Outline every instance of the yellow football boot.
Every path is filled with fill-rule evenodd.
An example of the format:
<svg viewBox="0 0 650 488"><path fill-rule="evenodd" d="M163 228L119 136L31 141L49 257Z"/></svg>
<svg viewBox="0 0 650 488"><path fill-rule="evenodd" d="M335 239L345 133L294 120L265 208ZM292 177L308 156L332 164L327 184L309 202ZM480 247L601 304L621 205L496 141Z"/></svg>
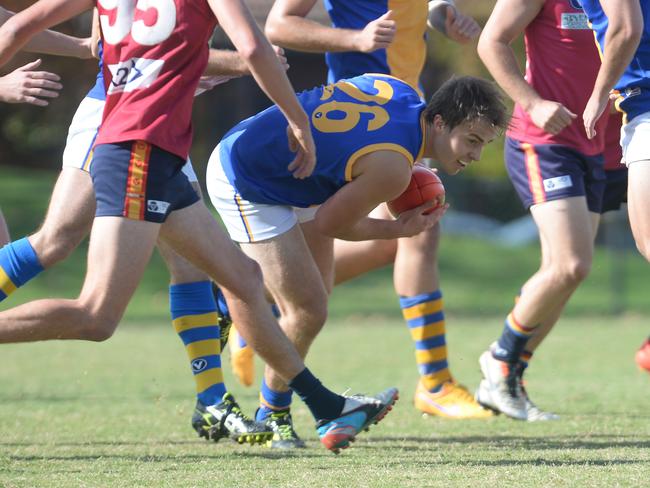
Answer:
<svg viewBox="0 0 650 488"><path fill-rule="evenodd" d="M420 380L415 393L414 402L416 408L424 413L445 418L456 419L489 418L493 416L493 412L484 408L478 404L470 392L463 386L453 381L443 383L442 388L436 392L431 392L426 389Z"/></svg>
<svg viewBox="0 0 650 488"><path fill-rule="evenodd" d="M247 344L242 347L240 344L240 337L235 325L233 325L230 332L230 336L228 342L230 350L230 359L232 370L234 374L242 385L249 387L253 385L255 373L254 356L254 352L251 347Z"/></svg>

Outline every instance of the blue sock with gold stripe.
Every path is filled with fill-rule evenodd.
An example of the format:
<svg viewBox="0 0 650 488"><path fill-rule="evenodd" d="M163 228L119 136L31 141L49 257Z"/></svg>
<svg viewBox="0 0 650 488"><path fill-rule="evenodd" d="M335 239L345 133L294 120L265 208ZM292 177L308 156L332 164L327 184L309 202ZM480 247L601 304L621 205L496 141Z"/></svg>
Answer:
<svg viewBox="0 0 650 488"><path fill-rule="evenodd" d="M276 411L286 410L290 408L292 400L292 390L282 392L273 390L267 386L265 379L263 379L260 391L260 406L256 414L256 421L263 421L272 413Z"/></svg>
<svg viewBox="0 0 650 488"><path fill-rule="evenodd" d="M220 329L217 323L217 306L213 294L211 281L198 282L171 285L169 289L171 314L174 327L184 344L189 358L196 385L198 399L205 405L219 404L226 392L221 365Z"/></svg>
<svg viewBox="0 0 650 488"><path fill-rule="evenodd" d="M19 287L23 285L36 276L44 269L28 239L26 237L5 245L0 251L0 301L4 300Z"/></svg>
<svg viewBox="0 0 650 488"><path fill-rule="evenodd" d="M402 309L403 316L406 321L416 348L416 361L423 385L428 391L437 392L445 382L451 381L451 377L448 364L442 294L439 289L431 293L422 294L411 297L400 297L400 305Z"/></svg>

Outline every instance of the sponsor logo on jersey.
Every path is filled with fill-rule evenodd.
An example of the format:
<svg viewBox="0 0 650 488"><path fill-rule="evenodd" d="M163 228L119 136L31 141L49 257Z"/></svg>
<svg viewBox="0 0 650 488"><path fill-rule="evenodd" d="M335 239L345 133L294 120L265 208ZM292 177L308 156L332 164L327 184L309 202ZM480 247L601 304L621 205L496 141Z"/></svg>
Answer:
<svg viewBox="0 0 650 488"><path fill-rule="evenodd" d="M129 92L150 86L158 76L164 64L163 60L136 58L132 58L116 64L108 65L107 66L112 76L108 87L107 94L123 92Z"/></svg>
<svg viewBox="0 0 650 488"><path fill-rule="evenodd" d="M206 368L208 363L205 359L201 358L192 361L191 365L193 373L197 373L202 371Z"/></svg>
<svg viewBox="0 0 650 488"><path fill-rule="evenodd" d="M544 189L547 193L560 190L566 188L572 187L573 186L570 174L560 176L543 180Z"/></svg>
<svg viewBox="0 0 650 488"><path fill-rule="evenodd" d="M571 13L565 12L561 14L560 28L566 30L589 30L589 26L588 19L587 15L583 13Z"/></svg>
<svg viewBox="0 0 650 488"><path fill-rule="evenodd" d="M165 214L170 206L169 202L154 200L147 200L147 210L152 213L156 213Z"/></svg>

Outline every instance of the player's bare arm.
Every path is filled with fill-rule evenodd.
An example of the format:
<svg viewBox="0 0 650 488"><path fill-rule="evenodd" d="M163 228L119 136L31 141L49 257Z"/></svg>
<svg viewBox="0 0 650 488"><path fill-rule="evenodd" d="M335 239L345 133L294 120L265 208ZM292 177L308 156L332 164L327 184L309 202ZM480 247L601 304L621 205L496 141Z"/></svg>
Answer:
<svg viewBox="0 0 650 488"><path fill-rule="evenodd" d="M217 49L210 49L209 54L208 63L203 76L225 76L236 77L250 75L248 67L237 51ZM281 65L287 70L289 66L283 49L276 46L272 46Z"/></svg>
<svg viewBox="0 0 650 488"><path fill-rule="evenodd" d="M261 88L280 109L287 119L296 144L297 153L295 159L290 163L289 168L296 178L306 178L312 173L315 165L315 146L312 137L308 118L297 99L283 67L269 43L257 26L247 7L239 0L209 0L209 3L221 26L229 37L246 63L251 73Z"/></svg>
<svg viewBox="0 0 650 488"><path fill-rule="evenodd" d="M392 12L388 11L383 15L369 23L361 30L335 28L330 26L324 25L306 18L318 0L277 0L274 4L267 19L265 30L267 37L274 43L294 50L310 52L339 52L350 51L371 52L375 50L385 48L392 42L396 30L395 21L391 19Z"/></svg>
<svg viewBox="0 0 650 488"><path fill-rule="evenodd" d="M391 239L416 235L434 225L444 213L444 209L429 215L422 215L423 210L431 206L431 201L411 211L402 213L397 220L374 219L367 216L378 204L393 199L401 194L409 184L411 176L411 169L408 160L401 154L391 151L377 151L361 157L353 166L353 180L344 186L321 206L316 215L315 222L320 232L326 235L340 239L356 241L372 239Z"/></svg>
<svg viewBox="0 0 650 488"><path fill-rule="evenodd" d="M92 57L91 46L91 38L79 38L48 30L35 35L25 46L23 50L31 52L88 59ZM0 6L0 24L2 24L14 15L14 13Z"/></svg>
<svg viewBox="0 0 650 488"><path fill-rule="evenodd" d="M643 30L643 17L639 0L601 0L601 6L608 19L608 25L605 37L605 47L601 66L589 100L583 114L583 119L588 138L595 137L594 125L606 108L610 92L615 84L619 80L630 63L638 47Z"/></svg>
<svg viewBox="0 0 650 488"><path fill-rule="evenodd" d="M569 125L576 116L561 104L554 101L544 99L526 82L510 44L523 33L526 28L538 14L544 4L544 0L498 0L492 13L484 28L479 40L478 51L479 56L501 88L530 115L533 122L539 127L552 134L556 134Z"/></svg>
<svg viewBox="0 0 650 488"><path fill-rule="evenodd" d="M7 20L0 28L0 66L5 64L37 34L50 27L64 21L92 8L94 4L92 0L41 0Z"/></svg>

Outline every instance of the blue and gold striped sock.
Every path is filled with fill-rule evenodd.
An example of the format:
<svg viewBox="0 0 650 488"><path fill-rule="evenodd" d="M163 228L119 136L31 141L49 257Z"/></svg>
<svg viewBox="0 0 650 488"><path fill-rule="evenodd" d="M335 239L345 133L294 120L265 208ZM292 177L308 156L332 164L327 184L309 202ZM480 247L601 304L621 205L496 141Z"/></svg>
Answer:
<svg viewBox="0 0 650 488"><path fill-rule="evenodd" d="M19 287L23 285L36 276L44 269L28 239L26 237L7 244L0 251L0 302L5 299Z"/></svg>
<svg viewBox="0 0 650 488"><path fill-rule="evenodd" d="M260 391L260 406L256 413L256 420L262 422L272 413L276 411L285 410L289 409L291 405L293 392L290 390L281 392L273 390L267 386L265 379L263 379Z"/></svg>
<svg viewBox="0 0 650 488"><path fill-rule="evenodd" d="M412 339L415 343L416 353L416 361L423 385L428 391L437 392L445 382L452 380L448 364L442 294L439 289L434 292L418 295L411 297L400 297L400 304L404 318L409 328Z"/></svg>
<svg viewBox="0 0 650 488"><path fill-rule="evenodd" d="M184 344L189 358L196 385L197 397L204 405L211 405L220 403L226 391L221 366L220 347L220 329L217 323L217 308L210 281L199 282L171 285L169 289L172 320L174 327Z"/></svg>
<svg viewBox="0 0 650 488"><path fill-rule="evenodd" d="M502 334L497 342L497 347L492 350L493 357L499 360L514 364L518 362L523 351L530 337L534 334L536 327L531 327L525 326L516 320L512 311L506 318Z"/></svg>

